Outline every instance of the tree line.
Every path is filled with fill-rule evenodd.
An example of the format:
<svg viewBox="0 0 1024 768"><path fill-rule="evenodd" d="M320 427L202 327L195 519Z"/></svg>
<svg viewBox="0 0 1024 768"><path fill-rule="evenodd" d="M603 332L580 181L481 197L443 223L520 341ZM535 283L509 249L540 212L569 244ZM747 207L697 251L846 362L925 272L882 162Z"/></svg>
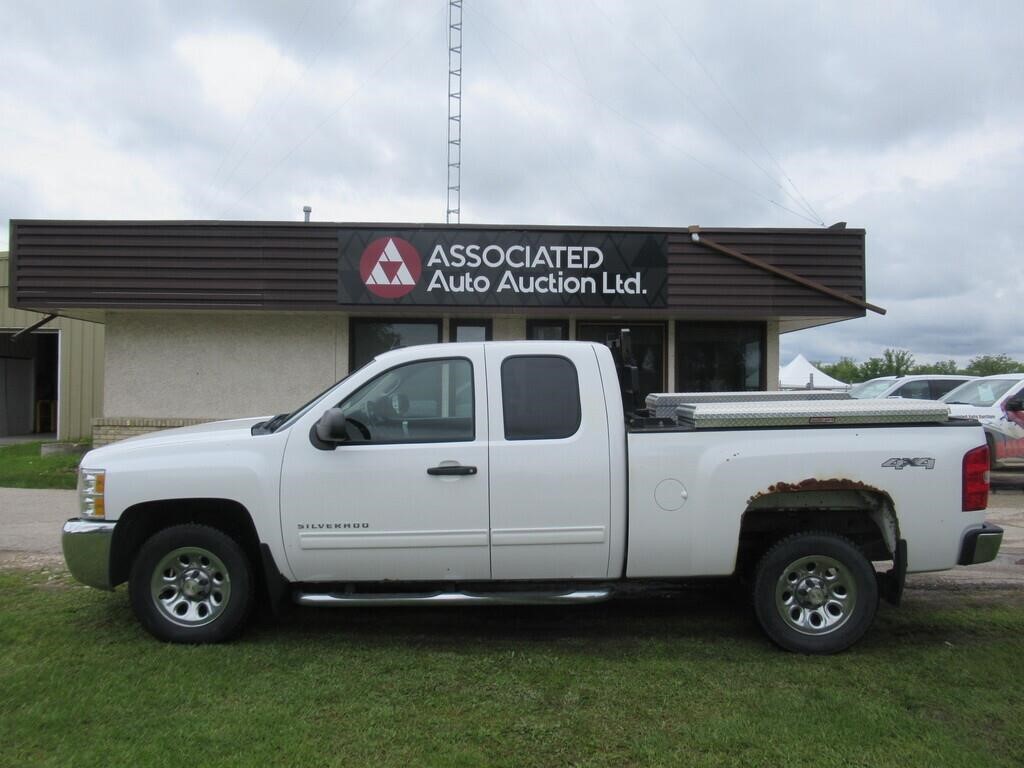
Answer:
<svg viewBox="0 0 1024 768"><path fill-rule="evenodd" d="M962 368L952 359L929 364L917 363L913 354L906 350L887 348L883 352L881 357L872 357L860 364L852 358L844 357L835 363L813 363L824 373L846 383L857 383L881 376L900 376L914 374L965 374L977 376L983 376L1007 373L1024 372L1024 362L1015 360L1004 354L992 355L980 355L972 358L966 366Z"/></svg>

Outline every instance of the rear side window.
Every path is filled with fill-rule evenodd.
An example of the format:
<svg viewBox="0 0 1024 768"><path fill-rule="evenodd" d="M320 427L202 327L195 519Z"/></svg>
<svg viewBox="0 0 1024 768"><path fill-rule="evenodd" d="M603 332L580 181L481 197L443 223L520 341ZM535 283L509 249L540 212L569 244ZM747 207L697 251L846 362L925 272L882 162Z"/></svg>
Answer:
<svg viewBox="0 0 1024 768"><path fill-rule="evenodd" d="M501 373L505 440L560 439L570 437L578 431L581 421L581 410L577 370L572 362L561 356L519 356L507 358L502 364Z"/></svg>

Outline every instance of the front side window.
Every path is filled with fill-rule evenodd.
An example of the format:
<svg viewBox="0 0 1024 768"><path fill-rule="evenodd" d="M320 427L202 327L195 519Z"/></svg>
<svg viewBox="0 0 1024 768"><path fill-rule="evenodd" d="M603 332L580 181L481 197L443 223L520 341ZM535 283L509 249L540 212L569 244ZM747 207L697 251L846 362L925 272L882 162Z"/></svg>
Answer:
<svg viewBox="0 0 1024 768"><path fill-rule="evenodd" d="M562 356L512 356L503 362L501 368L502 396L505 440L561 439L569 437L578 431L581 421L581 409L577 371L573 363Z"/></svg>
<svg viewBox="0 0 1024 768"><path fill-rule="evenodd" d="M475 435L472 367L470 361L460 358L416 362L393 368L365 384L338 405L347 419L348 431L353 442L391 443L472 441Z"/></svg>
<svg viewBox="0 0 1024 768"><path fill-rule="evenodd" d="M926 380L916 380L905 384L894 392L890 397L927 400L931 398L931 393L929 385Z"/></svg>
<svg viewBox="0 0 1024 768"><path fill-rule="evenodd" d="M869 399L878 397L893 384L893 379L873 379L855 385L850 389L849 394L851 398L860 399Z"/></svg>

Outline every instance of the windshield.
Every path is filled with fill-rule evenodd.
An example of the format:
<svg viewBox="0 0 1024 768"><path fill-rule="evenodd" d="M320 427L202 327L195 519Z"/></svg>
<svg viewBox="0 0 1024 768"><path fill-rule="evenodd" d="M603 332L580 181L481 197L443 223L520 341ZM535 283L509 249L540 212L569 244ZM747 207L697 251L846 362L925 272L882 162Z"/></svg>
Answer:
<svg viewBox="0 0 1024 768"><path fill-rule="evenodd" d="M874 379L853 386L849 393L851 398L857 398L861 399L878 397L894 383L894 379Z"/></svg>
<svg viewBox="0 0 1024 768"><path fill-rule="evenodd" d="M1013 379L982 379L968 382L953 390L939 400L951 404L964 404L979 407L990 407L1018 381Z"/></svg>

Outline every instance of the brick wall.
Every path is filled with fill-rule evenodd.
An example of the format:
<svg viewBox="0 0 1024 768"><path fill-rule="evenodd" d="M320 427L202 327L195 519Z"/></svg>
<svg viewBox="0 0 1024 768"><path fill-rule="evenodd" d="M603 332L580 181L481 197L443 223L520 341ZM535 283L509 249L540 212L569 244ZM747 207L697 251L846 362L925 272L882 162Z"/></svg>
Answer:
<svg viewBox="0 0 1024 768"><path fill-rule="evenodd" d="M105 417L93 419L92 428L93 446L98 447L124 439L161 430L210 422L216 420L211 418L166 418Z"/></svg>

